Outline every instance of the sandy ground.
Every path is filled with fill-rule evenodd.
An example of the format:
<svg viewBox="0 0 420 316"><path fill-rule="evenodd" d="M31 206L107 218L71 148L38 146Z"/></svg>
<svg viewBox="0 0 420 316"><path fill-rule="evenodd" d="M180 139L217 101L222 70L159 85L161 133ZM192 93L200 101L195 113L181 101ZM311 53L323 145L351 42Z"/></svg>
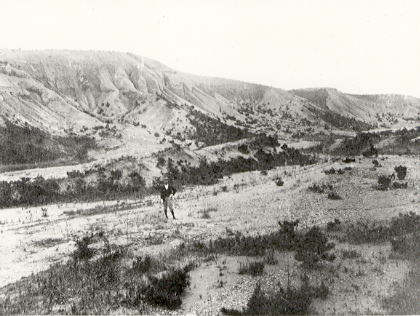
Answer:
<svg viewBox="0 0 420 316"><path fill-rule="evenodd" d="M326 163L303 167L284 167L269 171L266 177L258 172L241 173L226 178L214 186L186 188L177 195L175 202L177 220L164 220L158 196L151 196L142 201L119 201L47 205L48 218L42 217L41 207L5 209L0 210L0 287L47 268L53 263L66 260L74 248L74 240L88 233L104 231L111 244L130 246L134 253L160 253L184 241L205 240L226 234L227 229L252 234L270 232L277 229L279 220L301 219L301 227L324 224L337 218L343 221L364 221L388 219L400 212L414 211L420 214L420 160L416 157L390 157L380 161L383 167L373 171L369 158L352 164ZM362 255L363 260L359 263L338 259L334 263L339 272L327 272L314 278L314 282L326 279L333 292L325 301L316 301L313 305L314 312L333 314L338 313L383 313L381 298L389 293L392 285L401 281L407 273L406 262L388 259L389 245L367 245L356 247ZM192 284L184 299L183 308L176 313L194 312L198 315L217 313L222 306L239 308L245 305L257 279L236 274L239 262L248 258L221 257L214 262L199 267L191 272ZM374 187L379 174L392 173L393 167L402 163L408 167L408 190L377 191ZM285 283L286 260L293 262L292 254L278 253L278 265L266 267L264 278L266 284ZM343 200L328 200L325 194L309 193L306 188L314 182L331 183ZM342 175L325 175L322 171L331 167L340 168L350 165L353 169ZM200 211L209 208L217 209L207 219L201 218ZM276 186L272 179L280 175L286 183L281 187ZM294 263L291 274L297 277L301 268ZM224 277L219 279L220 266ZM342 244L338 247L355 247ZM70 214L77 209L78 215Z"/></svg>

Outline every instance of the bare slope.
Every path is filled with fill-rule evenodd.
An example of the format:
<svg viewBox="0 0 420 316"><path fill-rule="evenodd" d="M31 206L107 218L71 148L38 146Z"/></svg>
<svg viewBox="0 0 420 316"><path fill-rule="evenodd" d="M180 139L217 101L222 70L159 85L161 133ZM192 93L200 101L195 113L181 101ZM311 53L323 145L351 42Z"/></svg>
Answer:
<svg viewBox="0 0 420 316"><path fill-rule="evenodd" d="M419 99L396 96L357 96L344 94L331 89L294 90L290 92L276 88L226 79L205 77L182 73L153 60L128 53L113 52L52 50L38 51L0 50L0 115L15 123L21 124L26 123L54 133L70 132L83 133L103 138L105 134L97 132L100 125L114 124L119 132L106 135L112 137L117 136L129 142L127 135L142 134L142 139L148 135L166 135L184 141L194 140L200 125L207 120L218 120L223 124L236 126L254 132L261 132L282 135L300 132L312 132L332 126L341 129L367 129L381 122L417 118L420 111ZM210 128L209 133L213 133L217 124L204 124ZM126 133L128 126L139 131ZM152 138L157 144L162 138ZM217 137L221 142L224 137Z"/></svg>
<svg viewBox="0 0 420 316"><path fill-rule="evenodd" d="M420 119L420 99L408 96L398 95L356 95L344 93L332 88L314 88L310 89L302 89L292 90L289 92L302 97L316 104L324 109L366 122L374 125L393 124L400 122Z"/></svg>

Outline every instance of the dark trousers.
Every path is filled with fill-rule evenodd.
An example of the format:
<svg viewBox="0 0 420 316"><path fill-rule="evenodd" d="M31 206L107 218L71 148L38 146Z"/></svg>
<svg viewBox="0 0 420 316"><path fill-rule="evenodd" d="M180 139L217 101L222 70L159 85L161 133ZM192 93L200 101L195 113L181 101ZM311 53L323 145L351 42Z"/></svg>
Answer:
<svg viewBox="0 0 420 316"><path fill-rule="evenodd" d="M164 213L166 217L167 218L168 218L167 213L168 207L170 211L174 219L175 219L174 211L173 208L173 204L172 197L170 196L164 199L163 200Z"/></svg>

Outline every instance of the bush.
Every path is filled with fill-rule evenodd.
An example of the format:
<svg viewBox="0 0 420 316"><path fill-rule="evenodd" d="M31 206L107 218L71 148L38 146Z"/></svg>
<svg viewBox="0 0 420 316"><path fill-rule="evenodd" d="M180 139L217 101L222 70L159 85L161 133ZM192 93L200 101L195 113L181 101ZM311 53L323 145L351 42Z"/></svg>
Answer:
<svg viewBox="0 0 420 316"><path fill-rule="evenodd" d="M379 186L378 189L381 190L387 190L391 188L392 178L392 176L386 175L380 175L378 178L378 182Z"/></svg>
<svg viewBox="0 0 420 316"><path fill-rule="evenodd" d="M75 241L77 249L73 252L72 256L76 264L79 260L84 260L84 261L88 260L93 257L94 253L94 251L88 246L92 243L92 238L87 236Z"/></svg>
<svg viewBox="0 0 420 316"><path fill-rule="evenodd" d="M341 255L343 259L353 259L361 257L361 254L355 250L349 250L343 249L345 250L341 250Z"/></svg>
<svg viewBox="0 0 420 316"><path fill-rule="evenodd" d="M181 295L190 284L189 267L181 269L175 269L168 272L159 277L150 277L148 285L141 289L140 294L145 301L153 305L157 305L171 309L175 309L181 306L182 302L181 299Z"/></svg>
<svg viewBox="0 0 420 316"><path fill-rule="evenodd" d="M309 280L303 278L303 280L300 287L296 288L288 287L285 289L278 285L278 287L274 293L267 294L262 291L260 284L257 284L252 295L248 301L246 308L242 311L231 309L222 308L221 312L227 315L298 315L307 314L311 303L313 299L318 298L325 299L329 293L328 288L323 281L320 286L316 287L309 284Z"/></svg>
<svg viewBox="0 0 420 316"><path fill-rule="evenodd" d="M340 195L339 195L335 192L329 192L327 196L329 198L327 199L336 200L340 200L342 199Z"/></svg>
<svg viewBox="0 0 420 316"><path fill-rule="evenodd" d="M341 221L339 219L335 218L334 221L329 221L327 224L327 231L336 231L340 230L341 226Z"/></svg>
<svg viewBox="0 0 420 316"><path fill-rule="evenodd" d="M274 180L274 181L277 186L283 186L284 184L284 182L281 177L279 177Z"/></svg>
<svg viewBox="0 0 420 316"><path fill-rule="evenodd" d="M243 154L249 154L250 151L249 150L248 146L245 144L240 145L238 147L238 151L242 153Z"/></svg>
<svg viewBox="0 0 420 316"><path fill-rule="evenodd" d="M407 258L420 258L420 232L416 230L416 232L402 236L398 236L391 239L392 250L397 253Z"/></svg>
<svg viewBox="0 0 420 316"><path fill-rule="evenodd" d="M341 161L344 163L353 163L357 160L355 158L351 158L347 157L343 160Z"/></svg>
<svg viewBox="0 0 420 316"><path fill-rule="evenodd" d="M408 184L407 182L401 183L397 182L393 182L392 184L392 188L395 189L406 189L408 188Z"/></svg>
<svg viewBox="0 0 420 316"><path fill-rule="evenodd" d="M327 191L331 191L333 190L333 186L330 184L317 184L315 183L308 187L309 192L310 191L316 193L325 193Z"/></svg>
<svg viewBox="0 0 420 316"><path fill-rule="evenodd" d="M264 258L264 262L269 265L275 265L279 262L278 261L275 256L275 253L273 249L269 249L266 253L265 257Z"/></svg>
<svg viewBox="0 0 420 316"><path fill-rule="evenodd" d="M371 243L375 243L387 241L389 238L389 231L388 227L379 224L371 223L372 224L361 222L354 224L350 224L346 229L345 234L345 238L341 241L345 241L356 244Z"/></svg>
<svg viewBox="0 0 420 316"><path fill-rule="evenodd" d="M335 174L336 172L337 171L333 168L326 170L324 170L324 173L328 175Z"/></svg>
<svg viewBox="0 0 420 316"><path fill-rule="evenodd" d="M135 258L134 262L133 260L132 269L133 271L141 273L145 273L149 272L153 264L153 262L152 258L148 255L147 255L143 257L141 257L139 256Z"/></svg>
<svg viewBox="0 0 420 316"><path fill-rule="evenodd" d="M333 261L336 257L328 252L333 249L335 245L333 243L329 242L327 236L323 234L320 228L316 226L314 226L306 233L300 242L297 250L295 255L295 259L302 262L303 266L306 268L315 268L319 262L324 260L329 261Z"/></svg>
<svg viewBox="0 0 420 316"><path fill-rule="evenodd" d="M243 264L244 263L240 263L239 274L246 274L250 275L255 276L263 274L264 270L264 267L265 263L263 262L254 261L256 262L251 262Z"/></svg>
<svg viewBox="0 0 420 316"><path fill-rule="evenodd" d="M397 173L397 178L400 180L404 180L406 176L407 172L407 167L401 165L394 168L394 169Z"/></svg>

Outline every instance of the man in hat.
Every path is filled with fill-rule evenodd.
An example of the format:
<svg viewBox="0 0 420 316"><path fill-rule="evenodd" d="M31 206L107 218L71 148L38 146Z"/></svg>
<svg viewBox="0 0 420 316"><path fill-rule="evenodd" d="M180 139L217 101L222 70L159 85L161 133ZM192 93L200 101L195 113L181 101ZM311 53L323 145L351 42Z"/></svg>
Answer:
<svg viewBox="0 0 420 316"><path fill-rule="evenodd" d="M164 212L164 213L167 219L168 218L167 213L167 212L168 207L173 217L173 219L176 219L174 214L172 197L175 195L176 191L174 187L170 185L168 180L164 179L164 185L161 190L160 195L163 202Z"/></svg>

